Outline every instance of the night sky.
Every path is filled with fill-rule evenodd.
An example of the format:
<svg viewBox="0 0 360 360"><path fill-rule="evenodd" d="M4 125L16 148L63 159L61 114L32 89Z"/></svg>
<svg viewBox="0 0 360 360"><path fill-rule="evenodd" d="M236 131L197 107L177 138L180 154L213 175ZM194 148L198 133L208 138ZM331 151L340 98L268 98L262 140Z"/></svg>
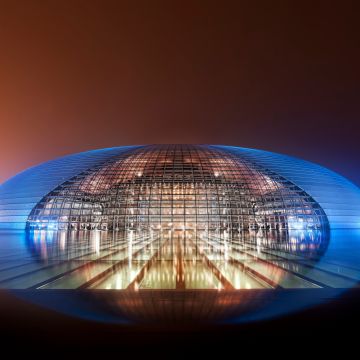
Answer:
<svg viewBox="0 0 360 360"><path fill-rule="evenodd" d="M360 152L360 43L359 8L355 9L356 1L323 2L263 1L132 1L26 1L0 0L0 91L1 157L0 182L28 167L62 155L96 148L145 143L197 143L226 144L264 149L293 155L328 166L360 184L359 156Z"/></svg>

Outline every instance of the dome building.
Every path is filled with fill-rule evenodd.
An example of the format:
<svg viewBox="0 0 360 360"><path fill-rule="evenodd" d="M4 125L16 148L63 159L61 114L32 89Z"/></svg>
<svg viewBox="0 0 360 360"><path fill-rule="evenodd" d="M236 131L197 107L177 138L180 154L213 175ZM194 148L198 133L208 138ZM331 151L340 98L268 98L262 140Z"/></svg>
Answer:
<svg viewBox="0 0 360 360"><path fill-rule="evenodd" d="M128 230L150 232L184 231L198 234L212 233L227 237L249 230L295 230L339 228L360 228L360 190L353 184L341 176L318 165L298 159L265 151L235 147L203 145L149 145L102 149L67 156L30 168L2 184L0 188L0 229L26 229L88 230L92 229L122 231Z"/></svg>
<svg viewBox="0 0 360 360"><path fill-rule="evenodd" d="M360 242L351 235L360 228L360 189L345 178L321 166L289 156L258 150L226 146L204 145L147 145L109 148L70 155L35 166L13 177L0 186L0 244L4 250L0 278L0 288L29 290L18 295L56 309L63 309L62 304L71 301L72 306L65 308L73 314L83 316L91 301L92 309L86 316L93 318L109 318L113 321L164 321L243 319L256 319L294 310L328 297L318 290L350 288L360 280L357 260L344 249L344 243L355 245ZM307 297L270 289L308 289ZM57 292L57 289L98 289L94 291Z"/></svg>

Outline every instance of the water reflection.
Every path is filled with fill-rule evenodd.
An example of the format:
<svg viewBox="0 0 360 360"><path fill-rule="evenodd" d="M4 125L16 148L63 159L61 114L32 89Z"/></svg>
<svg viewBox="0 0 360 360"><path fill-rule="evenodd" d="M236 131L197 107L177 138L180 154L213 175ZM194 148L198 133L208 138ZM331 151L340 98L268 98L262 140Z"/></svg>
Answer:
<svg viewBox="0 0 360 360"><path fill-rule="evenodd" d="M160 231L140 232L132 230L121 232L95 230L67 231L34 230L27 233L27 245L36 261L47 266L37 271L45 276L49 274L47 281L43 280L38 285L36 276L29 278L28 287L55 289L67 289L82 288L139 290L144 289L209 289L224 290L274 288L310 288L322 286L316 277L311 275L311 269L326 251L329 241L329 234L316 230L294 230L287 232L276 231L236 233L230 237L226 234L186 231Z"/></svg>
<svg viewBox="0 0 360 360"><path fill-rule="evenodd" d="M36 230L27 233L21 232L0 233L0 287L4 289L29 289L19 295L46 306L75 315L117 321L148 321L190 319L242 319L254 319L292 311L335 296L344 289L356 286L360 280L360 230L341 230L323 233L317 230L283 232L251 232L228 235L212 233L197 233L186 231L155 231L140 233L136 231L118 232L96 230L88 231L52 231Z"/></svg>

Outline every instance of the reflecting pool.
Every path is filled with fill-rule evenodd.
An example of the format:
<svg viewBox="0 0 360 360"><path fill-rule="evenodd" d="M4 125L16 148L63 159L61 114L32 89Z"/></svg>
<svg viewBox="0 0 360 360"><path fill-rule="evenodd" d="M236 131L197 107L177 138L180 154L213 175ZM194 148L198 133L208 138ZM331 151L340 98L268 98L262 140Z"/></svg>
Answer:
<svg viewBox="0 0 360 360"><path fill-rule="evenodd" d="M322 299L337 295L348 288L357 287L360 280L360 230L333 230L327 233L315 230L274 231L237 233L232 235L187 231L152 231L148 232L91 230L69 231L34 230L26 232L0 232L0 289L10 289L21 296L50 307L76 315L115 321L137 321L162 319L203 318L207 320L228 321L274 316L318 303Z"/></svg>

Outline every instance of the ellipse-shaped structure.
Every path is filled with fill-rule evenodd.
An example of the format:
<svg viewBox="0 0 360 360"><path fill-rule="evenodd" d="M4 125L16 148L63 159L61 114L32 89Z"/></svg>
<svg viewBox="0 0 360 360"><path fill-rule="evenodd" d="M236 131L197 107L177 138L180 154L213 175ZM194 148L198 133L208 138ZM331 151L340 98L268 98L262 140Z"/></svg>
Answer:
<svg viewBox="0 0 360 360"><path fill-rule="evenodd" d="M360 228L360 189L343 177L314 163L287 156L259 150L215 145L146 145L102 149L66 156L31 168L17 175L0 186L0 224L2 249L6 249L0 277L0 288L30 290L22 295L59 310L71 298L71 314L83 314L89 303L93 304L86 316L107 318L111 321L152 322L180 320L245 321L283 314L317 302L329 296L318 290L350 288L360 280L357 262L345 252L341 258L341 245L359 243L351 234ZM296 297L298 293L286 292L294 289L307 289L306 296ZM86 290L64 293L58 290Z"/></svg>
<svg viewBox="0 0 360 360"><path fill-rule="evenodd" d="M360 228L360 189L343 177L321 166L299 159L266 151L236 147L212 145L147 145L109 148L70 155L35 166L15 176L0 186L0 229L70 229L77 230L96 229L100 230L173 231L184 231L200 233L217 233L226 237L236 233L259 229L284 231L288 230L340 228Z"/></svg>

